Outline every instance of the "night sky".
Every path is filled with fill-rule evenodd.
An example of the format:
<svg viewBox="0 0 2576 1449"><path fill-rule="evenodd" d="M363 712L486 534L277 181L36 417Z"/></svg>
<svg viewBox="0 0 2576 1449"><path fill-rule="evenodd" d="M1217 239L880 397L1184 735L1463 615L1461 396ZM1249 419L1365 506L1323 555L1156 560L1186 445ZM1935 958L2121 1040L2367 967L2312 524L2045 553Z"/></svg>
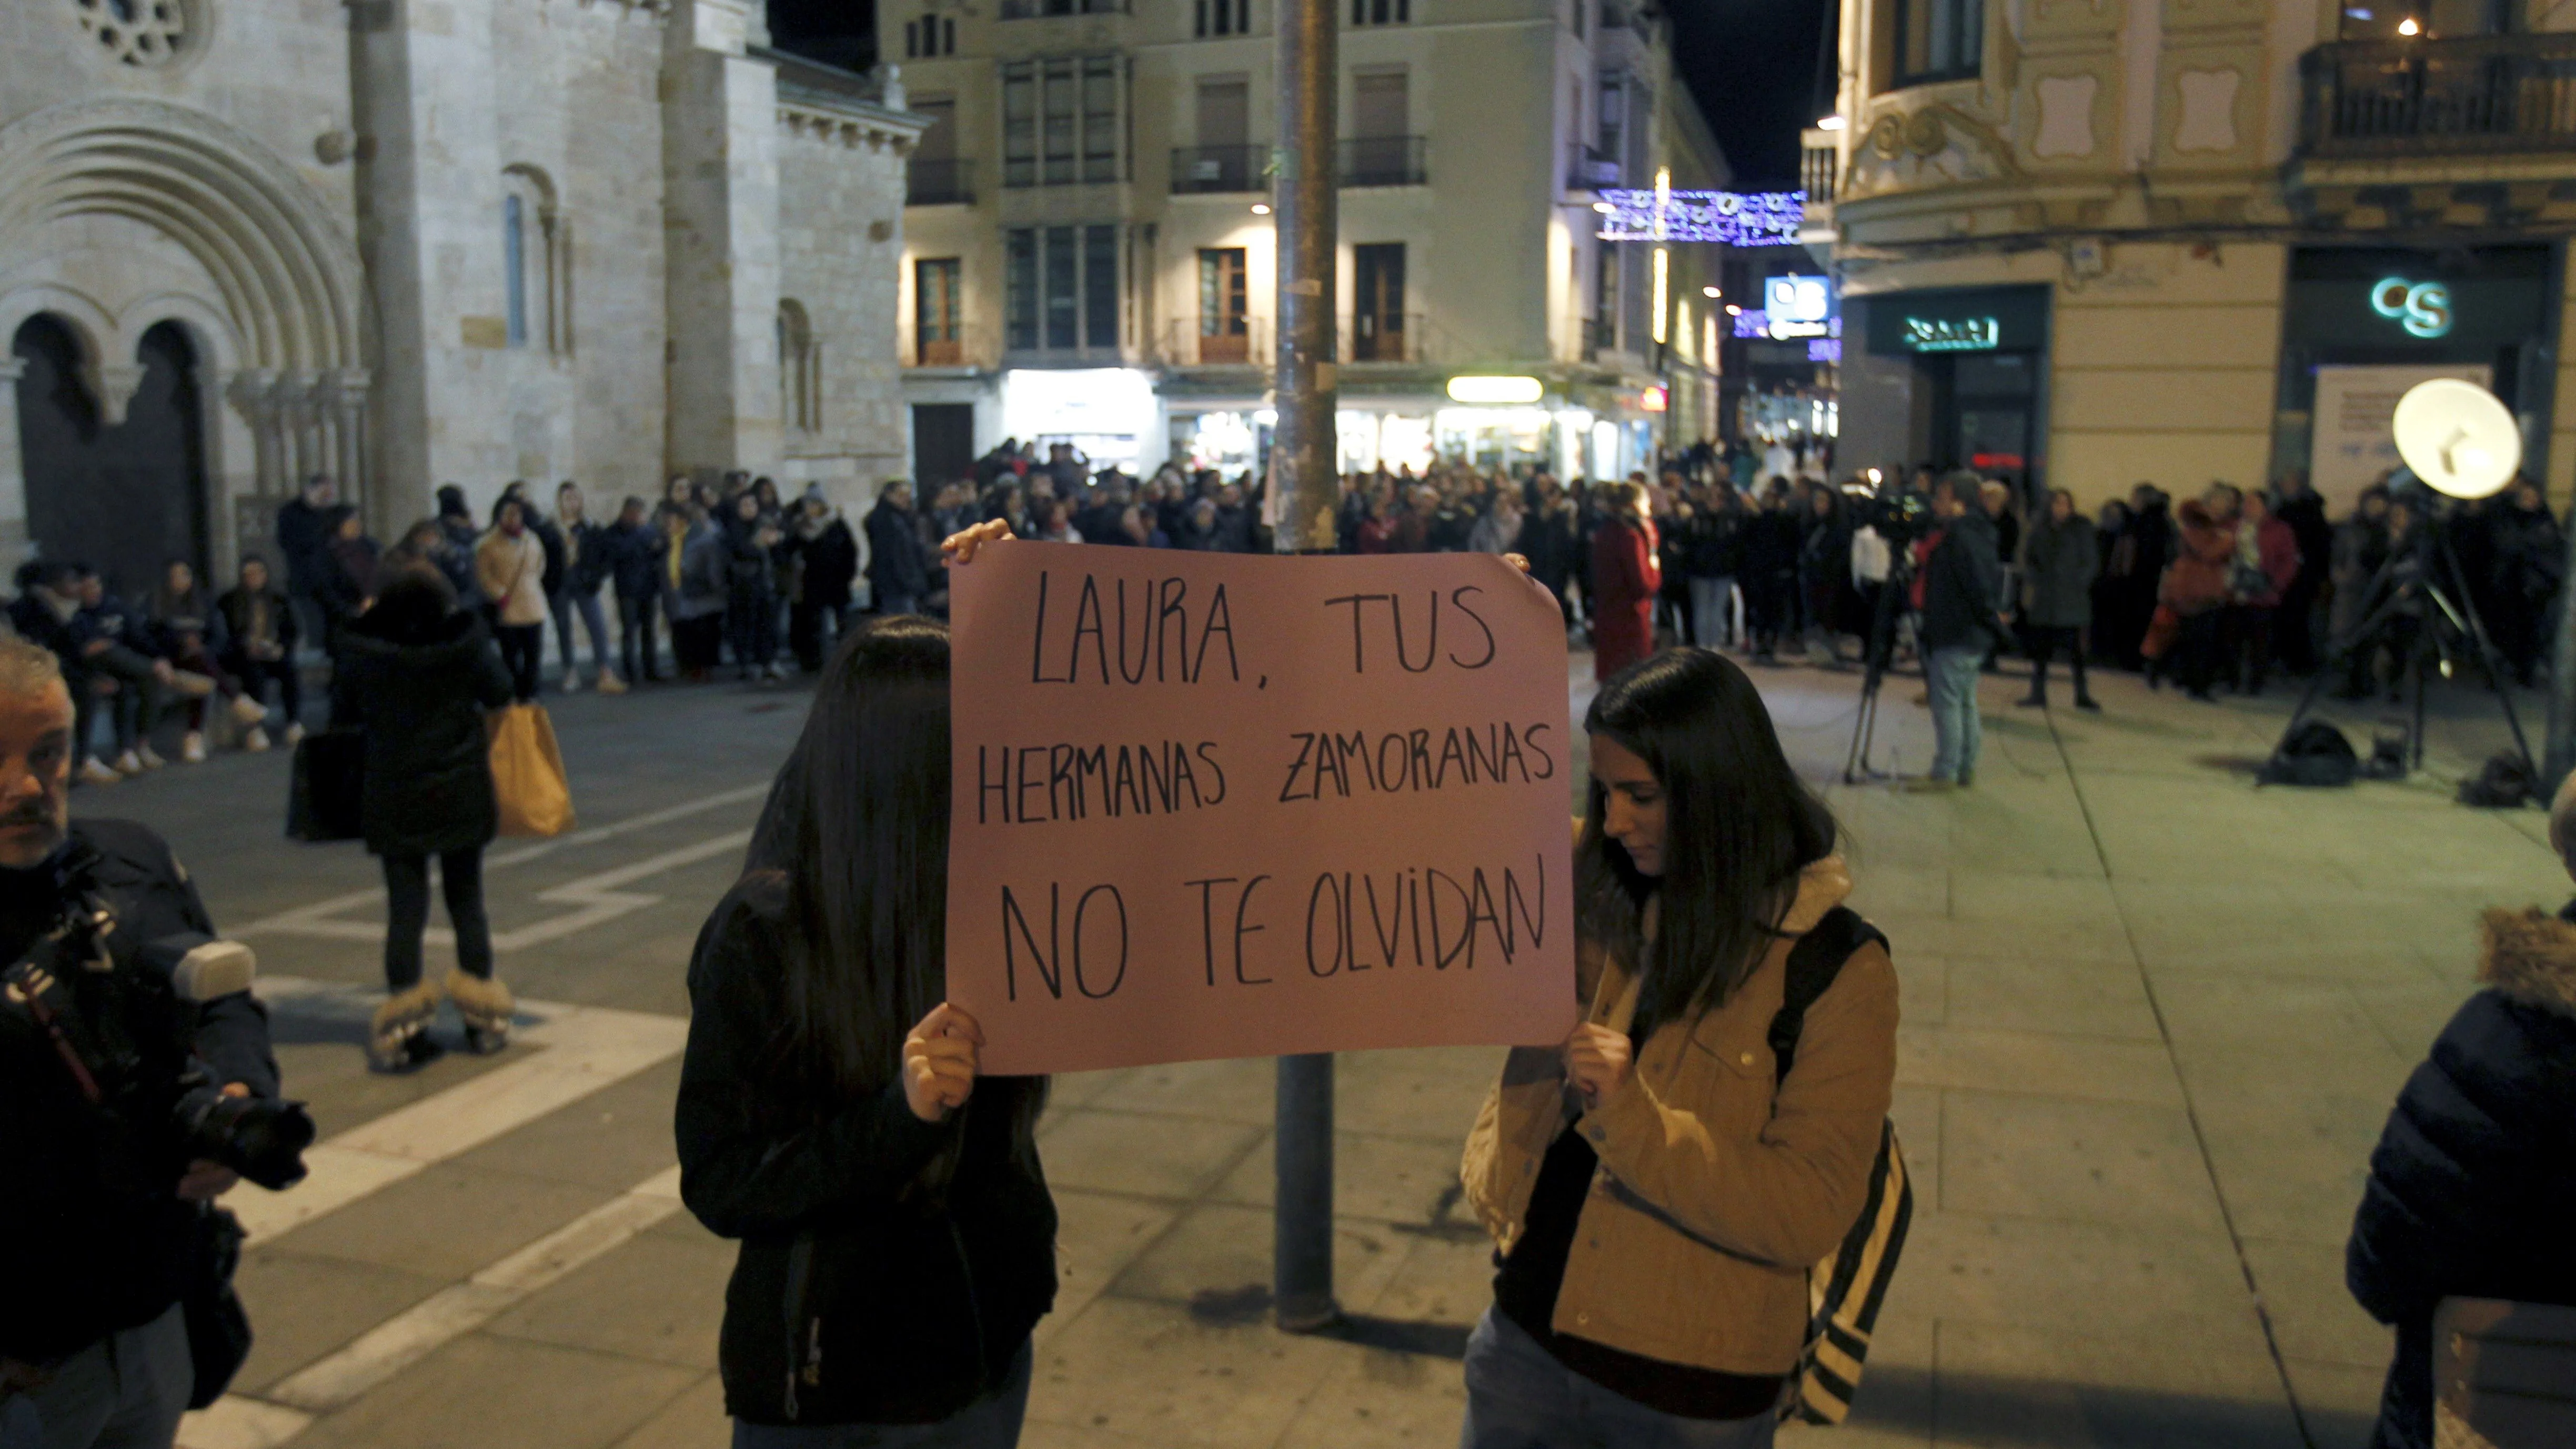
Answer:
<svg viewBox="0 0 2576 1449"><path fill-rule="evenodd" d="M1835 0L1665 0L1673 19L1675 60L1733 166L1737 184L1747 189L1795 187L1798 175L1798 132L1821 113L1817 76L1820 35ZM782 47L860 71L875 63L871 0L768 0L774 40Z"/></svg>

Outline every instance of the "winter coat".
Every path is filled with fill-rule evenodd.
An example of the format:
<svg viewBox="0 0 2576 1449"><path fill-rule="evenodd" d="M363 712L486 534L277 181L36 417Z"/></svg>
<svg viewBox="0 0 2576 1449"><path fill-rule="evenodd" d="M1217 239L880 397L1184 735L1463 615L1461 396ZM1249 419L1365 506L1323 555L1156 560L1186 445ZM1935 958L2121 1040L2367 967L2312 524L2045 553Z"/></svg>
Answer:
<svg viewBox="0 0 2576 1449"><path fill-rule="evenodd" d="M1494 511L1482 516L1470 532L1467 543L1467 551L1491 554L1501 554L1515 551L1522 531L1521 515Z"/></svg>
<svg viewBox="0 0 2576 1449"><path fill-rule="evenodd" d="M2576 1092L2576 926L2536 911L2488 911L2483 922L2482 990L2461 1006L2407 1081L2375 1150L2346 1253L2346 1285L2371 1316L2397 1329L2396 1356L2385 1381L2374 1449L2429 1449L2431 1442L2432 1317L2442 1298L2457 1295L2576 1306Z"/></svg>
<svg viewBox="0 0 2576 1449"><path fill-rule="evenodd" d="M593 597L610 576L615 562L606 527L585 519L561 530L564 553L563 576L558 587L564 596L574 598Z"/></svg>
<svg viewBox="0 0 2576 1449"><path fill-rule="evenodd" d="M774 563L770 547L762 541L763 535L772 525L765 519L744 520L729 516L724 523L726 591L729 609L754 610L775 598Z"/></svg>
<svg viewBox="0 0 2576 1449"><path fill-rule="evenodd" d="M492 604L502 626L523 626L543 623L548 616L548 597L544 588L546 550L533 529L525 530L515 538L496 528L485 536L476 549L476 572L480 591Z"/></svg>
<svg viewBox="0 0 2576 1449"><path fill-rule="evenodd" d="M1924 563L1920 580L1923 592L1918 634L1925 650L1964 649L1985 650L1994 640L2003 603L2004 581L1992 519L1973 507L1947 523Z"/></svg>
<svg viewBox="0 0 2576 1449"><path fill-rule="evenodd" d="M834 1104L773 1066L785 994L787 892L782 874L755 870L729 892L701 931L687 975L692 1011L675 1116L683 1202L711 1232L742 1242L727 1291L718 1358L728 1414L755 1424L928 1423L950 1416L999 1384L1056 1294L1056 1214L1035 1148L1015 1153L1010 1120L1020 1093L1037 1089L1025 1079L984 1077L966 1107L940 1125L912 1114L898 1081L858 1100ZM937 1191L923 1188L924 1168L953 1148L955 1174Z"/></svg>
<svg viewBox="0 0 2576 1449"><path fill-rule="evenodd" d="M333 683L334 716L363 728L366 740L360 830L371 854L421 856L486 846L498 832L485 714L511 701L513 688L482 618L462 609L448 616L425 641L388 639L372 613L349 626Z"/></svg>
<svg viewBox="0 0 2576 1449"><path fill-rule="evenodd" d="M1893 1090L1898 1012L1897 976L1885 948L1871 942L1852 955L1805 1016L1791 1072L1780 1081L1766 1034L1783 1001L1790 951L1853 887L1842 860L1831 857L1804 868L1779 935L1741 986L1711 1011L1657 1024L1636 1052L1629 1084L1578 1126L1598 1159L1593 1188L1582 1206L1552 1319L1556 1332L1668 1363L1741 1375L1784 1375L1797 1361L1809 1319L1809 1269L1839 1243L1862 1210ZM1566 1079L1557 1047L1514 1049L1472 1128L1461 1169L1466 1199L1506 1255L1522 1236L1542 1161L1565 1127ZM1592 1018L1618 1031L1634 1025L1637 983L1592 942L1578 942L1578 975L1591 986Z"/></svg>
<svg viewBox="0 0 2576 1449"><path fill-rule="evenodd" d="M913 514L881 499L863 521L870 553L866 571L874 598L880 601L892 599L919 599L931 589L928 554L915 528Z"/></svg>
<svg viewBox="0 0 2576 1449"><path fill-rule="evenodd" d="M2036 628L2081 628L2092 623L2092 588L2101 562L2095 525L2078 514L2062 524L2044 518L2027 532L2022 547L2024 621Z"/></svg>
<svg viewBox="0 0 2576 1449"><path fill-rule="evenodd" d="M2239 569L2236 575L2249 586L2238 589L2236 602L2256 608L2278 608L2283 596L2300 572L2300 558L2296 536L2287 523L2276 517L2268 517L2258 526L2256 542L2258 584ZM2243 551L2240 537L2239 558L2241 563Z"/></svg>
<svg viewBox="0 0 2576 1449"><path fill-rule="evenodd" d="M2188 617L2225 604L2230 596L2230 581L2236 553L2236 518L2212 515L2199 499L2184 501L2176 510L2180 526L2180 547L2160 582L2158 602L2179 617Z"/></svg>
<svg viewBox="0 0 2576 1449"><path fill-rule="evenodd" d="M1592 539L1590 584L1593 601L1593 638L1596 678L1605 680L1627 665L1648 656L1653 650L1652 610L1661 584L1657 536L1650 520L1604 523Z"/></svg>
<svg viewBox="0 0 2576 1449"><path fill-rule="evenodd" d="M656 562L662 573L666 616L676 623L723 613L727 603L725 568L727 549L724 533L709 520L694 524L682 539L678 579L672 580L668 572L669 540L663 538Z"/></svg>
<svg viewBox="0 0 2576 1449"><path fill-rule="evenodd" d="M281 505L276 516L276 540L285 568L289 591L299 597L309 597L318 589L331 566L328 532L328 509L316 508L299 496Z"/></svg>
<svg viewBox="0 0 2576 1449"><path fill-rule="evenodd" d="M273 587L254 594L238 585L220 596L216 602L228 651L246 658L293 660L299 639L299 624L285 596ZM253 644L273 645L275 652L252 649Z"/></svg>
<svg viewBox="0 0 2576 1449"><path fill-rule="evenodd" d="M40 1365L68 1356L116 1331L153 1322L179 1298L194 1255L196 1209L174 1194L185 1154L163 1117L136 1121L132 1133L109 1133L50 1039L22 1007L0 1002L0 1140L9 1153L0 1188L0 1357ZM218 934L196 890L162 838L139 823L82 818L47 864L94 891L115 914L114 928L102 936L109 970L56 969L57 988L80 1018L114 1023L148 1079L172 1084L194 1056L216 1084L240 1082L261 1098L280 1092L264 1008L245 991L196 1005L177 999L168 966L139 949L147 943L183 932ZM14 873L4 918L11 963L51 925L60 899L31 871Z"/></svg>
<svg viewBox="0 0 2576 1449"><path fill-rule="evenodd" d="M608 526L603 532L601 550L606 558L616 597L623 602L656 596L661 591L661 566L667 541L659 527L648 520L630 526L622 522Z"/></svg>
<svg viewBox="0 0 2576 1449"><path fill-rule="evenodd" d="M552 518L538 516L532 507L525 511L527 533L536 539L544 557L540 584L543 595L550 600L563 588L567 563L567 552L564 535Z"/></svg>
<svg viewBox="0 0 2576 1449"><path fill-rule="evenodd" d="M800 603L837 611L849 609L859 565L857 543L845 520L835 514L814 536L793 541L800 561L798 580Z"/></svg>
<svg viewBox="0 0 2576 1449"><path fill-rule="evenodd" d="M2508 504L2491 516L2489 531L2492 542L2491 571L2497 597L2519 607L2536 608L2555 595L2566 571L2566 550L2558 522L2545 508L2528 512Z"/></svg>

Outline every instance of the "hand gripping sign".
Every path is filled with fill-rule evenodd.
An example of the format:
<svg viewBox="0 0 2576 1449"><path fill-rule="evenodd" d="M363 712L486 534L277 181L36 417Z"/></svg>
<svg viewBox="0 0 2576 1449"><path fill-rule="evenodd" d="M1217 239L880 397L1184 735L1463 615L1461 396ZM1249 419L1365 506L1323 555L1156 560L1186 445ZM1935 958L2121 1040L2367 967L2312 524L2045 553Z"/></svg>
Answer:
<svg viewBox="0 0 2576 1449"><path fill-rule="evenodd" d="M947 994L983 1025L985 1072L1037 1074L1200 1059L1431 1045L1556 1043L1576 1019L1568 814L1572 788L1563 625L1556 604L1501 559L1479 554L1297 559L1011 542L953 571L952 792L947 931Z"/></svg>

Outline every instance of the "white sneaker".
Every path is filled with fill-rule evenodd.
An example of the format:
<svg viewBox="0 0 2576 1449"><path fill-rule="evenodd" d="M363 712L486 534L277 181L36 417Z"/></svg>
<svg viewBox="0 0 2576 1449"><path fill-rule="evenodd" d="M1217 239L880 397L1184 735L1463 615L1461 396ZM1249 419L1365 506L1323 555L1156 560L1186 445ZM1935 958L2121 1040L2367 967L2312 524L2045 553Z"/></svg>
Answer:
<svg viewBox="0 0 2576 1449"><path fill-rule="evenodd" d="M183 735L181 758L184 763L191 764L202 763L208 757L203 733L191 731Z"/></svg>
<svg viewBox="0 0 2576 1449"><path fill-rule="evenodd" d="M139 746L136 755L145 770L156 770L164 767L167 762L161 757L146 743Z"/></svg>
<svg viewBox="0 0 2576 1449"><path fill-rule="evenodd" d="M569 694L580 692L583 687L582 679L576 670L566 669L561 686L562 692Z"/></svg>
<svg viewBox="0 0 2576 1449"><path fill-rule="evenodd" d="M134 777L144 773L146 768L134 750L127 750L119 755L111 767L123 777Z"/></svg>
<svg viewBox="0 0 2576 1449"><path fill-rule="evenodd" d="M247 695L235 695L230 706L237 721L246 726L262 725L267 717L267 709L264 703Z"/></svg>
<svg viewBox="0 0 2576 1449"><path fill-rule="evenodd" d="M286 726L283 736L284 745L290 749L300 744L305 736L304 726L297 722L291 722Z"/></svg>
<svg viewBox="0 0 2576 1449"><path fill-rule="evenodd" d="M125 777L93 755L85 760L79 772L80 779L85 783L96 785L114 784L120 781Z"/></svg>
<svg viewBox="0 0 2576 1449"><path fill-rule="evenodd" d="M604 695L621 695L628 692L628 687L616 672L603 669L596 686L597 691Z"/></svg>
<svg viewBox="0 0 2576 1449"><path fill-rule="evenodd" d="M255 753L266 751L271 748L271 740L263 726L254 725L245 734L242 741L242 748L247 752Z"/></svg>

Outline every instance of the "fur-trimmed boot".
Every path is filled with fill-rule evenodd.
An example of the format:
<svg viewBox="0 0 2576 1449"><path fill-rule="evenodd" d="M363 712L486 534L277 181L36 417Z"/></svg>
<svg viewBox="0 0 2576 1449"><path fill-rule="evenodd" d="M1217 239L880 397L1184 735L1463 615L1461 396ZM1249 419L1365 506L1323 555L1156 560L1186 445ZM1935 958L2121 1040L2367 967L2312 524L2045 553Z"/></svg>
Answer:
<svg viewBox="0 0 2576 1449"><path fill-rule="evenodd" d="M516 1004L510 990L496 978L477 977L459 970L451 970L446 982L447 992L464 1023L467 1048L480 1055L498 1052L507 1045Z"/></svg>
<svg viewBox="0 0 2576 1449"><path fill-rule="evenodd" d="M438 985L424 981L389 996L373 1013L367 1049L369 1068L380 1073L407 1072L438 1055L438 1049L427 1032L437 1013L440 996Z"/></svg>

